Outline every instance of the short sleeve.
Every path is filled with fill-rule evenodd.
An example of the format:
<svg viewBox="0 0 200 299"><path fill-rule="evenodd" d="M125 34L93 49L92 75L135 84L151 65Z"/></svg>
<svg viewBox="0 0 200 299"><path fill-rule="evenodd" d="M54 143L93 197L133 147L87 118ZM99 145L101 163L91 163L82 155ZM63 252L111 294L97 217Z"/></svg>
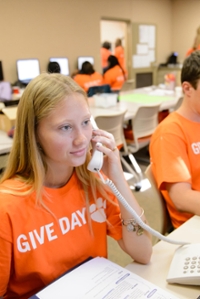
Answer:
<svg viewBox="0 0 200 299"><path fill-rule="evenodd" d="M191 183L190 164L187 151L187 146L184 140L181 136L177 135L174 133L165 133L152 140L150 146L150 154L152 165L153 172L157 182L158 187L162 190L165 189L164 183L189 182Z"/></svg>

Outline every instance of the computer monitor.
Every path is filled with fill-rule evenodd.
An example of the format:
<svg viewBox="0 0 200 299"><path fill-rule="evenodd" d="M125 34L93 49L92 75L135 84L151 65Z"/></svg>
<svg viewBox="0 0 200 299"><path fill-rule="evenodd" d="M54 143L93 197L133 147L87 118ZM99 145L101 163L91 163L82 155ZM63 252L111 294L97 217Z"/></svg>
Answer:
<svg viewBox="0 0 200 299"><path fill-rule="evenodd" d="M52 57L54 58L50 58L50 62L56 62L60 65L61 73L61 74L66 75L68 76L69 74L69 65L68 58L64 57L59 57L61 58L57 57L57 58Z"/></svg>
<svg viewBox="0 0 200 299"><path fill-rule="evenodd" d="M78 57L78 70L81 70L82 66L82 64L86 61L90 62L93 66L94 64L94 58L90 56L80 56L82 57Z"/></svg>
<svg viewBox="0 0 200 299"><path fill-rule="evenodd" d="M26 85L33 79L40 74L40 69L39 60L37 59L20 59L18 60L17 61L17 71L18 79L22 84Z"/></svg>
<svg viewBox="0 0 200 299"><path fill-rule="evenodd" d="M0 61L0 81L3 81L4 80L3 69L2 65L2 61Z"/></svg>

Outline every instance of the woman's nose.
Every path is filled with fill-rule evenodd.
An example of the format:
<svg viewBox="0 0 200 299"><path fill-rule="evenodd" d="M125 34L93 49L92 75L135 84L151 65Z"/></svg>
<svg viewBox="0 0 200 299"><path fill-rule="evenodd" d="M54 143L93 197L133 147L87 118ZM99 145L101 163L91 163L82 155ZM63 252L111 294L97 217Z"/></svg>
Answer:
<svg viewBox="0 0 200 299"><path fill-rule="evenodd" d="M82 143L86 141L84 140L88 140L87 139L85 135L82 131L78 131L77 133L76 131L76 137L74 139L74 144L77 145L81 144Z"/></svg>

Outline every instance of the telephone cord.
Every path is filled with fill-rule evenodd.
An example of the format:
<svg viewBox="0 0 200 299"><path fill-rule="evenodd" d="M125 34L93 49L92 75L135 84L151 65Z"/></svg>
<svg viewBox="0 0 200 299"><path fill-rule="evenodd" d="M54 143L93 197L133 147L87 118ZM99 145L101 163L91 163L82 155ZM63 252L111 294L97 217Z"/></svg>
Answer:
<svg viewBox="0 0 200 299"><path fill-rule="evenodd" d="M130 212L130 213L133 217L139 226L143 227L142 228L158 238L166 242L179 245L184 245L189 244L189 242L173 240L163 235L157 231L153 229L148 225L142 221L142 220L139 216L134 210L127 202L118 190L112 181L108 179L105 180L100 172L98 170L98 173L101 179L104 184L109 186L113 193L118 199L125 208L126 210Z"/></svg>

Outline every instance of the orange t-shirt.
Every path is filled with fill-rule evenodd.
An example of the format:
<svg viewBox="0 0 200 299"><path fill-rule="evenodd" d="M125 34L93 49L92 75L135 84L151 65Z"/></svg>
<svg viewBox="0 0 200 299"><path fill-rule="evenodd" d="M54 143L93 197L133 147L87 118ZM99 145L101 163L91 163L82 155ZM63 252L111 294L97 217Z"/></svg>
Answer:
<svg viewBox="0 0 200 299"><path fill-rule="evenodd" d="M191 213L179 212L170 198L165 186L166 181L167 183L187 182L191 184L191 188L194 190L200 191L200 177L199 173L200 165L200 124L189 120L180 115L176 112L173 112L164 119L158 126L151 139L150 146L150 154L152 165L152 170L157 183L158 188L160 189L166 201L168 210L174 227L176 228L193 216Z"/></svg>
<svg viewBox="0 0 200 299"><path fill-rule="evenodd" d="M77 74L74 78L74 79L76 82L78 84L87 92L89 88L89 87L103 85L103 77L100 73L96 72L94 72L94 73L90 75L84 74Z"/></svg>
<svg viewBox="0 0 200 299"><path fill-rule="evenodd" d="M101 54L101 64L102 68L104 68L108 66L108 62L107 61L109 56L112 54L111 51L105 48L101 48L100 50Z"/></svg>
<svg viewBox="0 0 200 299"><path fill-rule="evenodd" d="M104 77L104 84L109 84L112 90L120 90L122 87L125 81L124 75L122 70L119 65L117 65L105 72Z"/></svg>
<svg viewBox="0 0 200 299"><path fill-rule="evenodd" d="M85 202L82 189L74 172L70 180L64 187L57 189L44 188L50 198L44 197L43 200L47 207L52 211L53 215L35 204L35 194L27 196L18 196L2 193L0 191L0 297L5 295L5 298L18 298L22 299L30 297L67 271L85 260L89 257L96 257L98 256L107 257L107 251L106 234L117 240L122 239L122 231L119 206L106 201L99 193L97 197L97 206L93 199L90 203L89 209L93 233L92 235L89 228ZM21 183L13 180L8 180L1 185L2 189L4 185L15 186L21 186ZM110 194L110 198L116 203L117 201L114 195Z"/></svg>
<svg viewBox="0 0 200 299"><path fill-rule="evenodd" d="M125 70L125 61L124 50L122 46L117 46L114 51L114 55L116 56L121 67Z"/></svg>

